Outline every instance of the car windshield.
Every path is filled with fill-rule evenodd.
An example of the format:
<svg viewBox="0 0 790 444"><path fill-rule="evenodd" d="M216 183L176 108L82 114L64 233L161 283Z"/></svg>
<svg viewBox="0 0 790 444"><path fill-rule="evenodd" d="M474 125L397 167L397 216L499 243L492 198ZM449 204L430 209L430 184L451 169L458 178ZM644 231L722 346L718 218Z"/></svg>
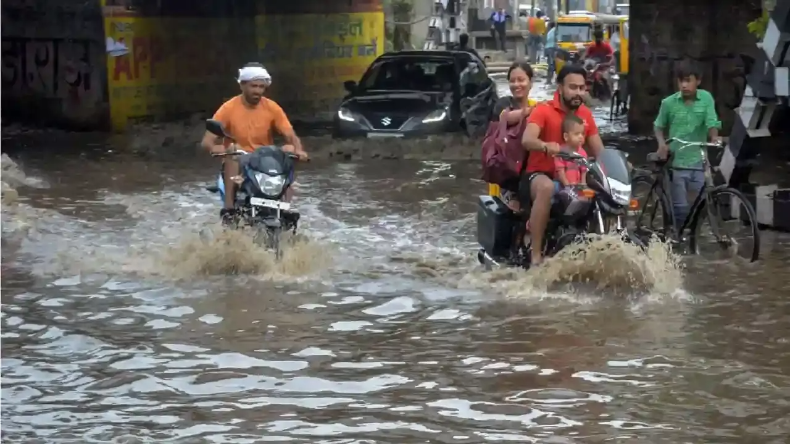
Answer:
<svg viewBox="0 0 790 444"><path fill-rule="evenodd" d="M624 153L618 150L610 149L604 149L596 160L605 174L605 176L625 184L631 184L630 175L628 171L627 162Z"/></svg>
<svg viewBox="0 0 790 444"><path fill-rule="evenodd" d="M587 42L591 41L591 25L588 23L560 23L556 28L555 34L558 42Z"/></svg>
<svg viewBox="0 0 790 444"><path fill-rule="evenodd" d="M412 90L432 92L449 92L453 90L453 85L456 80L455 65L451 59L407 58L396 58L380 61L371 66L361 80L359 90Z"/></svg>

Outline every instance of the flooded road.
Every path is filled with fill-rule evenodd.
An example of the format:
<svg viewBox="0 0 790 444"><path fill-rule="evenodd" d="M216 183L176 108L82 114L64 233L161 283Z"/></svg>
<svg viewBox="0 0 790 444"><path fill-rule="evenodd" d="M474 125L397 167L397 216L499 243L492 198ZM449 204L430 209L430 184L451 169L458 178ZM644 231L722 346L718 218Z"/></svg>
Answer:
<svg viewBox="0 0 790 444"><path fill-rule="evenodd" d="M439 160L351 161L320 159L299 170L296 206L303 212L303 233L310 239L289 249L282 265L252 246L243 233L220 234L213 242L201 241L200 231L214 226L220 202L202 188L212 180L217 165L189 150L144 156L120 153L98 143L80 156L50 146L12 152L27 177L16 204L3 206L2 271L2 430L4 442L132 442L478 443L485 442L784 443L790 427L790 283L785 266L790 258L790 236L763 231L763 260L757 264L717 263L675 258L659 246L642 256L622 245L608 246L582 259L558 260L540 275L481 271L475 259L475 197L483 191L477 163ZM568 284L571 274L590 282Z"/></svg>

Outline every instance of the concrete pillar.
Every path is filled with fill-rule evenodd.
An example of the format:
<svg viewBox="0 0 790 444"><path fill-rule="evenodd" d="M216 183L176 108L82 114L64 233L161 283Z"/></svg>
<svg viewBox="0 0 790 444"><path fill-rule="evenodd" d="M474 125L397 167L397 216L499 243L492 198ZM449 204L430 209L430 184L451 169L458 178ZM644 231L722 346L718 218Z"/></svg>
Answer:
<svg viewBox="0 0 790 444"><path fill-rule="evenodd" d="M41 0L36 2L9 0L2 3L2 118L6 121L22 121L33 124L58 126L79 129L93 129L107 127L107 98L105 94L105 46L100 3L80 0Z"/></svg>
<svg viewBox="0 0 790 444"><path fill-rule="evenodd" d="M735 110L740 104L745 84L745 72L755 51L755 39L748 31L746 24L760 14L759 7L739 0L701 0L694 2L651 0L641 0L630 6L630 32L629 47L630 51L629 76L631 103L628 116L629 132L636 134L648 134L652 132L654 119L662 99L677 90L673 72L676 64L686 59L693 60L701 66L703 73L702 87L712 93L717 101L717 110L724 126L724 133L729 132L736 117Z"/></svg>

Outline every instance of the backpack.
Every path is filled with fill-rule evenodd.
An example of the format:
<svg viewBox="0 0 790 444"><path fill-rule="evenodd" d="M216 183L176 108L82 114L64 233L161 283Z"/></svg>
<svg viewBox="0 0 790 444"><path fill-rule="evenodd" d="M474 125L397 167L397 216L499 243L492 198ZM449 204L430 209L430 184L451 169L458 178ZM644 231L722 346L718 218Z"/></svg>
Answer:
<svg viewBox="0 0 790 444"><path fill-rule="evenodd" d="M512 179L517 179L521 174L527 159L527 151L522 147L521 140L526 124L525 120L521 120L519 124L508 127L506 119L501 120L490 123L483 140L481 157L483 174L482 179L487 182L500 185Z"/></svg>

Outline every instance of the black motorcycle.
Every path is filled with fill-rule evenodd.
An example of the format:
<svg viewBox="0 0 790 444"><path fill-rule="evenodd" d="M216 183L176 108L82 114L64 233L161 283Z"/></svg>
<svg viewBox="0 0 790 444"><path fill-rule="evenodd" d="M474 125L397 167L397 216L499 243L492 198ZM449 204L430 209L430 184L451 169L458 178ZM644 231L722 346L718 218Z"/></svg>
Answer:
<svg viewBox="0 0 790 444"><path fill-rule="evenodd" d="M288 231L296 232L300 215L284 198L287 191L293 183L294 173L294 161L299 157L273 146L263 146L250 153L241 150L212 155L215 157L238 156L240 174L235 180L239 185L235 205L237 217L234 222L235 228L247 226L256 230L254 241L274 251L277 259L282 257L281 234ZM221 122L209 118L206 122L206 130L224 139L235 141L226 132ZM216 185L207 187L208 191L219 194L221 201L224 202L225 190L223 175L221 171L217 178Z"/></svg>
<svg viewBox="0 0 790 444"><path fill-rule="evenodd" d="M611 149L605 149L597 160L589 160L573 152L561 152L556 156L587 168L586 178L587 188L563 189L555 197L551 207L550 218L544 237L543 257L550 257L572 243L586 242L588 233L603 234L614 231L626 240L644 247L642 241L629 233L624 226L623 219L629 209L636 207L636 201L631 198L631 181L625 153ZM479 205L477 213L477 239L481 247L478 253L478 260L489 269L494 266L507 265L528 268L530 264L532 244L519 241L525 236L528 213L516 214L497 196L484 195L479 197Z"/></svg>

